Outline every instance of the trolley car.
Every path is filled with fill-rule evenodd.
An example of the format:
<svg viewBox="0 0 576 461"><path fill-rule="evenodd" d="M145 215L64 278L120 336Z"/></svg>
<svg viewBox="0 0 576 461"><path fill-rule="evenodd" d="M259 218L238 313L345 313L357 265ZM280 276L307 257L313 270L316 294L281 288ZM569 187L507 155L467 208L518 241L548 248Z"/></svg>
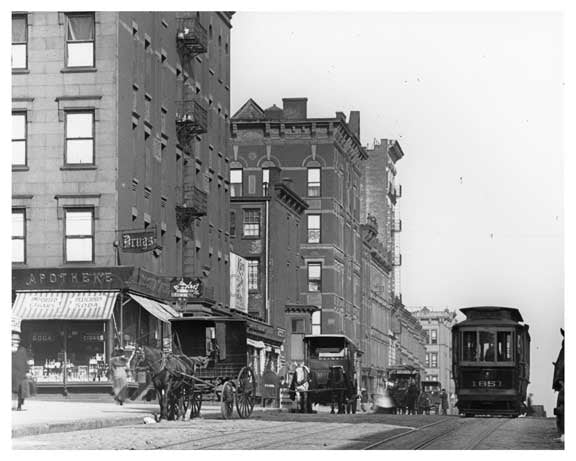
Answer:
<svg viewBox="0 0 576 461"><path fill-rule="evenodd" d="M453 375L458 400L456 405L463 416L488 415L504 415L516 417L527 411L525 403L529 377L530 355L530 343L529 326L525 324L518 308L485 306L463 308L459 310L466 316L465 320L453 326L452 331L453 357Z"/></svg>
<svg viewBox="0 0 576 461"><path fill-rule="evenodd" d="M206 367L196 369L193 376L188 377L193 381L186 399L190 401L191 417L199 416L203 397L213 395L220 401L222 417L227 419L232 416L235 405L240 418L247 418L251 415L255 402L256 385L254 372L251 367L247 366L247 358L246 321L241 319L218 317L180 317L171 320L172 332L176 340L176 345L185 356L203 356L209 358Z"/></svg>
<svg viewBox="0 0 576 461"><path fill-rule="evenodd" d="M403 413L409 411L410 403L410 398L416 401L420 392L421 380L420 370L410 365L396 365L388 368L387 373L387 388L394 405L393 411L396 413ZM409 391L412 385L415 395L409 397Z"/></svg>

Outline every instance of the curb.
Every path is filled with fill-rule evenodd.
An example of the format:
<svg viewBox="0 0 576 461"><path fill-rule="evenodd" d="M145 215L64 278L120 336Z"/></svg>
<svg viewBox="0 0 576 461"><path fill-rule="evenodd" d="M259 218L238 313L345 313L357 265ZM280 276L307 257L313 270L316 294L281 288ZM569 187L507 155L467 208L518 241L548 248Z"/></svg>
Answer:
<svg viewBox="0 0 576 461"><path fill-rule="evenodd" d="M68 422L54 423L46 423L34 424L17 427L12 429L12 438L16 438L50 433L67 432L85 430L97 429L109 427L139 424L144 424L144 418L148 416L153 417L152 413L148 414L141 414L138 416L134 416L118 418L96 418L84 420L77 420Z"/></svg>

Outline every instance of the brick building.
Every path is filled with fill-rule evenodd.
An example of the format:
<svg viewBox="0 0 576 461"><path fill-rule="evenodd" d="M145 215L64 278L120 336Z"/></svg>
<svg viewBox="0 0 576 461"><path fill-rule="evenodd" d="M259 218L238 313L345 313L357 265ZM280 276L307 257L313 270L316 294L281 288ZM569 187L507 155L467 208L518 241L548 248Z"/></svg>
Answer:
<svg viewBox="0 0 576 461"><path fill-rule="evenodd" d="M233 183L234 195L231 199L230 220L230 231L233 253L245 259L248 289L247 301L244 306L234 306L272 326L273 336L249 342L249 350L255 371L258 376L268 363L275 372L287 362L303 359L301 335L311 331L311 314L317 307L299 304L298 268L300 261L299 237L303 223L304 213L308 206L292 189L289 179L281 179L282 172L276 166L257 171L245 171L242 183L253 184L253 188L241 188L238 182Z"/></svg>
<svg viewBox="0 0 576 461"><path fill-rule="evenodd" d="M104 370L113 347L144 342L167 347L170 335L167 319L178 314L171 305L170 277L188 276L201 278L206 288L198 306L227 306L229 301L228 168L229 159L230 13L196 12L21 12L12 16L12 168L13 272L14 312L22 317L22 332L35 358L35 370L42 385L69 388L90 386L106 381Z"/></svg>
<svg viewBox="0 0 576 461"><path fill-rule="evenodd" d="M234 198L236 189L247 190L248 195L257 189L257 179L267 168L276 167L282 169L282 175L292 180L292 189L309 204L299 236L301 260L297 263L299 271L299 304L317 306L319 310L312 314L312 333L342 333L356 342L360 339L361 273L360 194L361 164L367 157L359 139L360 121L358 112L351 112L348 122L342 112L331 118L307 118L307 98L283 98L283 109L273 106L264 111L254 100L248 100L232 118L232 135L233 157L231 164L231 191Z"/></svg>
<svg viewBox="0 0 576 461"><path fill-rule="evenodd" d="M427 379L439 381L446 390L450 396L454 394L455 386L452 376L452 338L451 329L456 321L456 313L448 309L431 309L425 306L420 308L411 306L410 310L413 316L417 318L426 334L426 355L425 366Z"/></svg>

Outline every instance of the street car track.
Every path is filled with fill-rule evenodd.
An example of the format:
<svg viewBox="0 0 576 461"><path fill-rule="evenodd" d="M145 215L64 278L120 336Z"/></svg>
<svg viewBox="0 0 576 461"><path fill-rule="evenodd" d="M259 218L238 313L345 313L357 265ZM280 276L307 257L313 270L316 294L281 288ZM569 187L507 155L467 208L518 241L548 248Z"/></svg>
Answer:
<svg viewBox="0 0 576 461"><path fill-rule="evenodd" d="M449 421L444 419L439 421L416 428L412 428L408 430L383 439L362 448L362 450L370 450L389 442L406 436L436 425L448 422ZM453 428L449 431L452 432Z"/></svg>

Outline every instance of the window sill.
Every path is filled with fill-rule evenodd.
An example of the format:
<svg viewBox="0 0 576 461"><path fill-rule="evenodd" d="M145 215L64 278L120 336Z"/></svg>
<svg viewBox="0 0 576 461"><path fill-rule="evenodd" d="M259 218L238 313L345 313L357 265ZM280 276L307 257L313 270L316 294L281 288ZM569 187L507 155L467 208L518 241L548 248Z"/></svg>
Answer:
<svg viewBox="0 0 576 461"><path fill-rule="evenodd" d="M59 168L63 171L72 170L96 170L98 166L89 164L83 165L84 164L80 164L76 165L65 165Z"/></svg>
<svg viewBox="0 0 576 461"><path fill-rule="evenodd" d="M68 67L61 69L60 73L78 73L93 72L97 72L96 68L92 66L87 66L85 67Z"/></svg>
<svg viewBox="0 0 576 461"><path fill-rule="evenodd" d="M29 74L30 72L31 71L27 68L13 68L12 70L12 74Z"/></svg>
<svg viewBox="0 0 576 461"><path fill-rule="evenodd" d="M259 236L244 236L243 234L242 239L249 240L257 240L262 238Z"/></svg>
<svg viewBox="0 0 576 461"><path fill-rule="evenodd" d="M65 266L73 266L77 265L86 266L94 266L96 262L92 261L64 261L63 264Z"/></svg>
<svg viewBox="0 0 576 461"><path fill-rule="evenodd" d="M13 172L18 171L29 171L29 167L26 165L12 165L12 170Z"/></svg>

